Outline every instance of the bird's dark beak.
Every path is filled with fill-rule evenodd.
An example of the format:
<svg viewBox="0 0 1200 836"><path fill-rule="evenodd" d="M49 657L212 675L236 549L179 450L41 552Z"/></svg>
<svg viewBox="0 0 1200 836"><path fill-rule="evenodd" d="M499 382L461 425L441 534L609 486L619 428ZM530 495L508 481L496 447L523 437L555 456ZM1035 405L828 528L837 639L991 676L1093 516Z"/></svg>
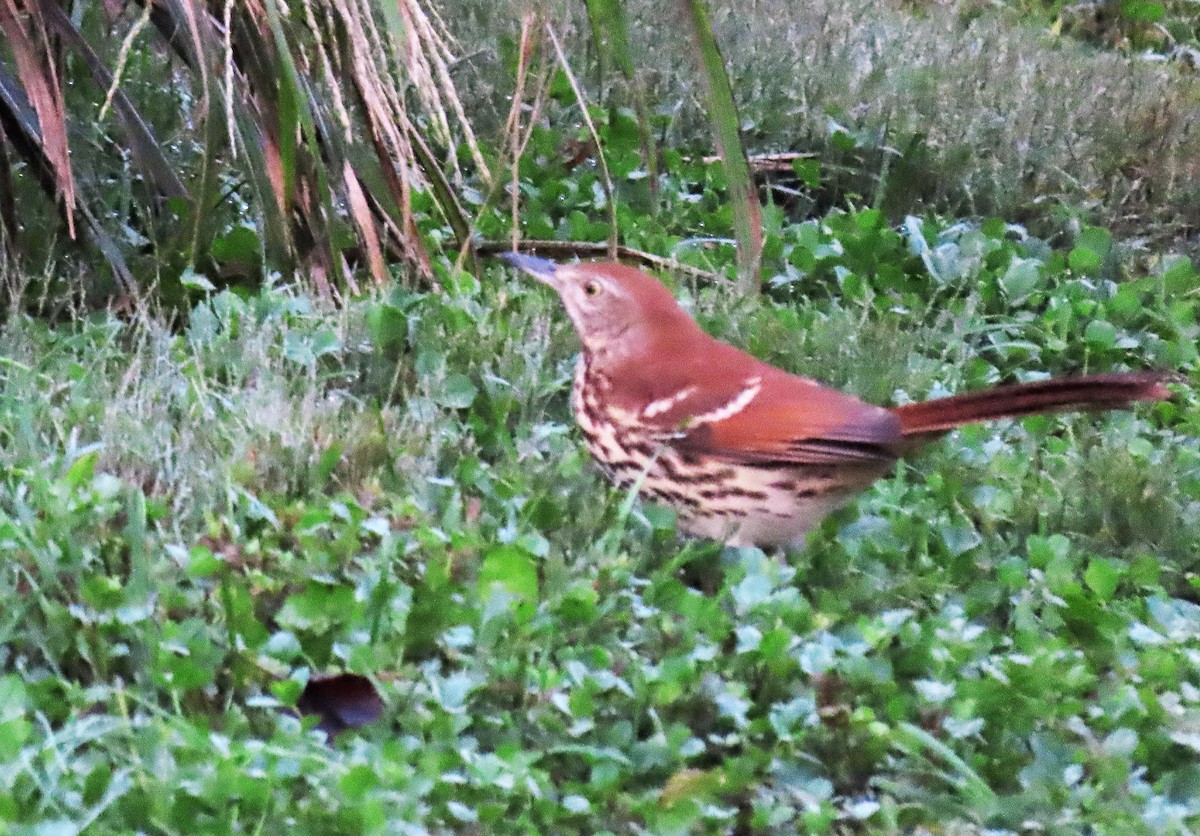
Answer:
<svg viewBox="0 0 1200 836"><path fill-rule="evenodd" d="M508 263L544 283L557 290L559 286L556 276L557 265L553 260L512 252L505 252L499 256Z"/></svg>

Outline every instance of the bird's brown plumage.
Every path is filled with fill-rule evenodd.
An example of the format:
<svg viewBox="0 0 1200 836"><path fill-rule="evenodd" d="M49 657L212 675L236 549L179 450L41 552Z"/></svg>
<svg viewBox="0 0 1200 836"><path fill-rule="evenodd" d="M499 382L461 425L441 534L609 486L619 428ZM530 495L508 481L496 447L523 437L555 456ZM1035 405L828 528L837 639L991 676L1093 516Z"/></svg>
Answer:
<svg viewBox="0 0 1200 836"><path fill-rule="evenodd" d="M887 472L899 455L962 424L1061 410L1114 409L1169 396L1160 372L1119 373L1060 378L1007 386L887 409L778 369L704 333L661 283L638 270L612 263L561 265L542 259L512 254L506 260L557 290L584 345L571 401L591 452L613 480L624 487L640 483L642 492L676 507L683 530L738 545L795 545L828 512Z"/></svg>

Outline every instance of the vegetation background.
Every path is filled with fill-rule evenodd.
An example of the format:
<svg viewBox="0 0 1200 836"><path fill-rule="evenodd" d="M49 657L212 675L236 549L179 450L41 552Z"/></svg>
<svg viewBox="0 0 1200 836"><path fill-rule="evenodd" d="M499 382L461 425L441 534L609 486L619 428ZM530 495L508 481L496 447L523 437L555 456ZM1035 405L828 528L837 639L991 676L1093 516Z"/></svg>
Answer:
<svg viewBox="0 0 1200 836"><path fill-rule="evenodd" d="M149 3L0 0L0 766L0 827L13 832L1191 833L1200 826L1200 426L1196 395L1200 278L1196 270L1200 18L1191 2L682 2L503 3L480 0L160 0ZM488 258L514 244L560 258L616 252L657 270L710 331L770 361L884 403L1044 375L1154 366L1180 374L1173 401L1125 414L1045 417L965 429L897 471L786 557L678 539L670 514L612 490L591 467L573 429L566 398L577 343L555 301Z"/></svg>

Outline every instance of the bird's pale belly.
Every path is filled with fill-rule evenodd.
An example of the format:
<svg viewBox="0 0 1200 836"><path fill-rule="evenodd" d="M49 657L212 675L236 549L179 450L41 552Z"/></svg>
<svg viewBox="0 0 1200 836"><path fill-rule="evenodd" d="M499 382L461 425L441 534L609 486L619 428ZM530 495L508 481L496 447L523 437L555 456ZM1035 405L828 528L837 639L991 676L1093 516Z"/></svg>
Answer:
<svg viewBox="0 0 1200 836"><path fill-rule="evenodd" d="M638 471L610 472L610 479L625 488L641 479L640 494L673 507L679 515L679 529L686 534L713 539L731 546L803 547L807 533L881 474L875 467L868 473L847 474L832 467L785 464L734 464L714 459L690 459L670 449L661 451L649 465Z"/></svg>

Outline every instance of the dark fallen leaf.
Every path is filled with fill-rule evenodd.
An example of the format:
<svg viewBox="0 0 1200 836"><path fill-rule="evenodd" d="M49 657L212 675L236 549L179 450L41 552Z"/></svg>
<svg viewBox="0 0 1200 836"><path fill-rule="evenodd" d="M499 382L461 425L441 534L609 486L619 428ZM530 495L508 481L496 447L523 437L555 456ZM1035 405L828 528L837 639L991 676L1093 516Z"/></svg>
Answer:
<svg viewBox="0 0 1200 836"><path fill-rule="evenodd" d="M359 728L378 719L382 713L383 703L373 684L366 678L353 673L311 678L297 701L297 708L302 714L319 716L321 720L317 726L331 736L349 729Z"/></svg>

